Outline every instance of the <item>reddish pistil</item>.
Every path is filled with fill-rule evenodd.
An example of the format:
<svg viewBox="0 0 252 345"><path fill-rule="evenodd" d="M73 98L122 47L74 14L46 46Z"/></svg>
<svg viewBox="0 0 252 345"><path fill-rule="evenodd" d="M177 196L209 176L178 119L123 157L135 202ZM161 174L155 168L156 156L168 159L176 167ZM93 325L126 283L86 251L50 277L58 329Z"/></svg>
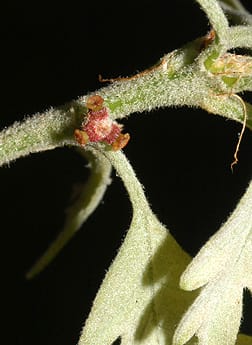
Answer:
<svg viewBox="0 0 252 345"><path fill-rule="evenodd" d="M121 132L123 126L119 124L111 119L108 112L108 108L104 107L103 104L104 101L101 96L95 95L88 98L86 105L89 110L86 119L82 124L80 129L76 129L74 134L76 139L79 144L83 146L90 142L104 142L112 146L112 150L118 150L123 148L128 142L130 137L128 133L123 135Z"/></svg>

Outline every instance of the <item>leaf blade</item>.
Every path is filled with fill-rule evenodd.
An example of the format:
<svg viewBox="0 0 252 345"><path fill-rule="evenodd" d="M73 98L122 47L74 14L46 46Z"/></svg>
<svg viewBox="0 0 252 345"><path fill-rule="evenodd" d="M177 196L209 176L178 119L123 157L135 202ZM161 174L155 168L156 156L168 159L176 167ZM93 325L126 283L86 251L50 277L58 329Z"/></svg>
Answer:
<svg viewBox="0 0 252 345"><path fill-rule="evenodd" d="M170 344L176 324L195 295L180 290L178 284L180 275L190 258L178 245L169 233L158 221L151 211L145 198L142 188L124 155L120 152L106 152L105 154L116 169L118 174L123 180L131 198L133 209L133 216L130 228L120 250L110 268L95 299L90 315L86 323L79 341L79 345L95 345L99 344L110 345L116 338L121 337L121 344Z"/></svg>

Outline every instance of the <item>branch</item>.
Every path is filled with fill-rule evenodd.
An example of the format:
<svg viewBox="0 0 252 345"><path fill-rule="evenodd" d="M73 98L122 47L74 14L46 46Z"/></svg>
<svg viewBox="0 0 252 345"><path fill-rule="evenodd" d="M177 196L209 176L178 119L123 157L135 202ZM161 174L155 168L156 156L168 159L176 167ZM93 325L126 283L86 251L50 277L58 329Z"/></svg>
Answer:
<svg viewBox="0 0 252 345"><path fill-rule="evenodd" d="M252 26L246 26L240 25L242 26L235 26L230 28L229 32L229 36L228 45L227 49L242 48L247 48L252 49Z"/></svg>
<svg viewBox="0 0 252 345"><path fill-rule="evenodd" d="M7 164L13 160L33 153L53 149L61 146L74 144L73 137L74 129L79 126L83 117L83 106L77 102L72 102L72 103L59 108L51 109L42 114L36 114L21 123L17 122L10 127L0 132L0 165Z"/></svg>
<svg viewBox="0 0 252 345"><path fill-rule="evenodd" d="M206 13L212 27L215 31L218 37L219 41L220 44L225 46L227 42L228 21L223 11L217 1L213 0L196 0L200 5L204 11Z"/></svg>
<svg viewBox="0 0 252 345"><path fill-rule="evenodd" d="M201 53L204 38L195 40L181 49L165 55L156 66L133 77L117 81L95 92L102 96L113 120L123 118L134 112L142 112L165 106L190 106L201 107L213 113L222 115L235 120L240 121L244 116L241 107L237 106L232 96L234 90L241 92L251 88L250 75L243 75L237 66L235 70L237 82L237 88L224 82L222 76L211 72L211 65L214 60L212 56L215 45L219 49L216 42L210 50L205 49L204 54ZM0 133L0 166L18 158L32 153L47 150L66 145L76 145L73 134L75 129L80 127L87 113L85 102L88 96L84 96L60 108L51 109L42 114L37 114L27 119L22 123L17 123ZM228 36L231 42L228 47L239 46L252 46L251 37L251 29L247 27L231 28ZM209 66L196 59L200 54L206 61L210 61ZM251 114L248 110L248 124L251 125ZM245 32L245 40L241 37ZM216 105L212 102L215 97ZM207 5L203 0L202 4Z"/></svg>

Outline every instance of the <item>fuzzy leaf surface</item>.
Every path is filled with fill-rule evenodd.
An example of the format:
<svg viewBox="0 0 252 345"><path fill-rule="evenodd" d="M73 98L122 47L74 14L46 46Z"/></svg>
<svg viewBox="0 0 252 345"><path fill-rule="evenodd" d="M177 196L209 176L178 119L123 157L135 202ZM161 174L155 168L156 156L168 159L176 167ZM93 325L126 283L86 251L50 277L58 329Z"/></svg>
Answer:
<svg viewBox="0 0 252 345"><path fill-rule="evenodd" d="M184 291L179 288L179 278L184 268L189 262L189 256L183 251L165 228L158 221L150 209L143 193L142 188L125 156L120 152L107 152L107 156L126 186L133 205L133 217L130 228L117 256L109 269L94 302L90 315L86 323L78 345L109 345L120 336L122 345L130 344L163 345L171 344L173 335L176 325L195 295Z"/></svg>

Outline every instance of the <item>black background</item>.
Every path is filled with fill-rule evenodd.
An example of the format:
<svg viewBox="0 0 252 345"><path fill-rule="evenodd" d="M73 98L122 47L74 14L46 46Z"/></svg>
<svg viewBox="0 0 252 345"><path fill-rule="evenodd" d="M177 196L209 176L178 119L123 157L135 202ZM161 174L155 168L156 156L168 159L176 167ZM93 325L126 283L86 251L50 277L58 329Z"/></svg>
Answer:
<svg viewBox="0 0 252 345"><path fill-rule="evenodd" d="M59 149L19 160L0 169L1 211L1 309L4 323L0 339L7 344L65 345L76 344L83 324L100 283L121 242L130 221L131 211L123 185L115 175L102 203L77 235L52 264L40 275L31 282L27 282L24 277L26 271L61 229L64 219L64 210L69 202L73 185L86 179L88 172L82 159L72 149ZM185 0L169 1L146 1L136 1L83 4L78 3L45 5L38 3L27 5L12 3L1 10L1 81L2 87L0 124L1 128L36 112L67 102L102 86L98 81L99 72L106 77L127 76L152 65L164 54L206 33L209 29L205 15L194 1ZM134 114L124 123L127 131L131 134L131 140L125 150L141 182L145 185L147 196L155 212L179 242L191 255L195 255L199 249L218 228L232 210L244 191L252 174L251 158L252 148L252 137L249 131L245 133L239 153L239 163L232 174L230 166L241 125L196 109L178 108L161 110L143 114ZM251 299L247 293L245 314L242 329L251 335ZM251 2L248 7L252 11Z"/></svg>

